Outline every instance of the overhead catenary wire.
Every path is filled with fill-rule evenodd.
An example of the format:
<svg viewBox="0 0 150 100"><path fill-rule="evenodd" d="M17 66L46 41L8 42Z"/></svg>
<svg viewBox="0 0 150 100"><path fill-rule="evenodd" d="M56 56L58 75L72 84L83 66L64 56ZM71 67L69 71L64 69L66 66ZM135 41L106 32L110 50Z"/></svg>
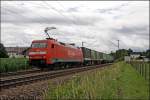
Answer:
<svg viewBox="0 0 150 100"><path fill-rule="evenodd" d="M54 7L49 4L45 1L43 1L46 6L45 7L49 9L53 10L58 13L65 18L66 18L70 19L71 23L75 25L77 25L77 22L75 21L79 21L76 16L75 17L72 13L68 13L71 14L73 18L71 18L64 14ZM46 21L50 20L46 17L44 17L39 14L37 14L37 15ZM58 4L64 9L65 9L63 5L60 3ZM75 27L78 33L78 31L79 31L81 30L76 28L78 27ZM40 22L38 23L43 25L43 23ZM12 11L12 13L16 13L17 12ZM24 17L26 17L21 14L18 15L22 15ZM26 6L21 5L24 7ZM72 27L71 25L70 27ZM10 12L11 12L11 11L10 10ZM17 13L17 14L18 14L19 13Z"/></svg>
<svg viewBox="0 0 150 100"><path fill-rule="evenodd" d="M16 15L16 16L18 17L18 16L22 16L22 18L27 18L28 19L27 17L24 16L22 14L19 14L20 13L14 12L13 10L10 9L4 8L6 10L9 12L13 14ZM28 25L24 24L25 26L29 27ZM41 22L38 22L39 24L42 24ZM17 16L17 15L19 15ZM38 16L39 16L39 15ZM40 16L41 17L41 16Z"/></svg>
<svg viewBox="0 0 150 100"><path fill-rule="evenodd" d="M64 9L66 8L57 0L56 0L59 5ZM78 21L78 18L71 13L70 13L74 19ZM76 23L76 21L73 22Z"/></svg>
<svg viewBox="0 0 150 100"><path fill-rule="evenodd" d="M63 16L65 19L68 18L72 24L76 26L77 25L75 21L73 21L75 20L71 18L64 14L54 7L46 2L47 1L43 1L43 2L46 6L47 8L51 10L51 9ZM80 32L80 30L76 27L73 28L71 24L70 25L69 27L71 27L77 31L78 32Z"/></svg>
<svg viewBox="0 0 150 100"><path fill-rule="evenodd" d="M60 12L58 12L60 11L56 9L48 4L47 4L46 0L45 2L46 6L45 7L49 9L51 9L60 14L65 18L67 17L67 16ZM40 15L38 13L38 17L39 15L40 17L45 19L47 21L50 19L46 18L45 18ZM75 24L75 23L71 18L72 23ZM69 16L68 19L70 19ZM41 22L40 24L42 24ZM72 27L71 25L70 27ZM43 2L44 2L44 1L43 0ZM77 29L76 28L76 30L77 30Z"/></svg>
<svg viewBox="0 0 150 100"><path fill-rule="evenodd" d="M42 1L46 6L48 9L53 10L61 15L65 18L67 18L71 20L70 22L75 25L77 25L74 20L69 17L61 12L57 9L51 5L46 2L47 1ZM78 31L77 28L76 30ZM70 27L72 27L71 25Z"/></svg>
<svg viewBox="0 0 150 100"><path fill-rule="evenodd" d="M22 16L22 18L24 18L28 19L28 17L23 16L23 15L16 12L10 9L5 8L8 12L12 13L17 16L18 14L18 16ZM34 12L34 14L38 14L36 15L38 16L46 21L50 20L49 19L42 16L41 15ZM29 25L25 24L23 25L28 28L29 28ZM42 25L43 27L43 23L39 22L37 22L37 23ZM24 5L26 4L20 6L23 7L26 9L26 7ZM27 8L30 10L32 9ZM5 7L5 6L4 5L4 7ZM20 24L19 23L19 25L20 25Z"/></svg>
<svg viewBox="0 0 150 100"><path fill-rule="evenodd" d="M78 23L76 22L80 22L80 19L74 15L74 14L70 12L69 14L72 15L72 16L75 21L74 22L77 26ZM64 9L66 8L57 0L56 0L60 6ZM88 31L87 28L86 31Z"/></svg>
<svg viewBox="0 0 150 100"><path fill-rule="evenodd" d="M10 9L7 9L8 11L14 14L16 14L25 18L28 18ZM40 17L46 21L50 20L49 19L45 17L41 16L42 15L34 12L35 15L36 13L38 17ZM20 5L20 6L25 8L26 10L26 7L24 5L27 5L25 4L23 5ZM29 6L27 9L31 10ZM40 22L39 22L37 23L44 24ZM6 7L7 6L2 6L5 7ZM7 8L5 8L5 9L6 9Z"/></svg>
<svg viewBox="0 0 150 100"><path fill-rule="evenodd" d="M48 5L45 7L53 10L61 15L65 18L66 18L70 19L72 24L77 25L76 21L75 21L71 18L66 15L65 15L54 7L53 7L45 1L44 2ZM38 14L38 16L45 20L46 21L50 20L49 19L42 16ZM22 15L15 12L12 11L12 13L18 14L19 16ZM74 28L77 32L81 31L76 28L76 27ZM72 13L72 15L74 18L75 19L76 19L74 15ZM40 22L39 22L39 24L44 24ZM26 4L20 6L25 7L24 5ZM24 17L23 14L22 16ZM71 25L70 27L72 27ZM63 7L63 6L62 5L62 7Z"/></svg>
<svg viewBox="0 0 150 100"><path fill-rule="evenodd" d="M74 14L70 13L68 14L72 15L73 19L75 20L74 23L75 24L77 25L79 21L80 23L80 21ZM59 5L64 9L66 8L57 0L56 0ZM85 30L90 33L92 33L88 31L88 29ZM80 30L81 29L77 30L82 33ZM80 40L83 41L81 43L84 41Z"/></svg>
<svg viewBox="0 0 150 100"><path fill-rule="evenodd" d="M57 0L56 0L60 6L64 9L66 8ZM71 13L70 13L77 22L78 20L76 16L75 16ZM118 46L112 42L109 40L108 39L109 42L116 46ZM83 47L83 43L82 41L82 45ZM92 43L91 43L89 44L94 44ZM109 45L108 48L110 48ZM87 31L87 30L86 29L86 31Z"/></svg>

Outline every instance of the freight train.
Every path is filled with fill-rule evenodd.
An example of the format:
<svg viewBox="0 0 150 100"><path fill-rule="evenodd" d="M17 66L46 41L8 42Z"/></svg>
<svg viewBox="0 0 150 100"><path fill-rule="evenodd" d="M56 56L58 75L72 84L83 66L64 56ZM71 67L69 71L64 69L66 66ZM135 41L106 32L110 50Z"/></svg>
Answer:
<svg viewBox="0 0 150 100"><path fill-rule="evenodd" d="M36 40L32 41L31 47L29 51L29 61L30 65L40 66L45 67L45 66L48 67L52 68L57 66L66 66L83 65L91 65L104 63L108 63L113 62L113 57L107 54L93 50L89 49L85 47L76 47L76 46L72 44L68 44L60 42L52 38L48 38L45 40Z"/></svg>

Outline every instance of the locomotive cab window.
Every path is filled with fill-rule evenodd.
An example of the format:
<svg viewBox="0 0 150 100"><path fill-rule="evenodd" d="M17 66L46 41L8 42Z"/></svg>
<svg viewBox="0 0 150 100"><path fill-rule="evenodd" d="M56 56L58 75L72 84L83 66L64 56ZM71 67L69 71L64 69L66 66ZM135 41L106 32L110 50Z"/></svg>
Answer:
<svg viewBox="0 0 150 100"><path fill-rule="evenodd" d="M46 48L47 47L47 43L32 43L31 47L34 48Z"/></svg>
<svg viewBox="0 0 150 100"><path fill-rule="evenodd" d="M52 43L51 48L54 48L54 44L53 45Z"/></svg>

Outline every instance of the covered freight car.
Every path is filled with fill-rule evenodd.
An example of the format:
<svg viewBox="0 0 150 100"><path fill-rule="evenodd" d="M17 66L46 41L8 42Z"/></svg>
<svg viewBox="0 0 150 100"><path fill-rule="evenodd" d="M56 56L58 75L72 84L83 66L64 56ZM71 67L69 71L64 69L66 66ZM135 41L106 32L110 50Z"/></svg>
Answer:
<svg viewBox="0 0 150 100"><path fill-rule="evenodd" d="M91 59L92 61L91 54L91 49L85 48L86 47L81 47L83 55L84 63L84 65L88 65L91 64Z"/></svg>
<svg viewBox="0 0 150 100"><path fill-rule="evenodd" d="M113 57L111 55L103 53L102 56L102 63L106 63L113 62Z"/></svg>
<svg viewBox="0 0 150 100"><path fill-rule="evenodd" d="M83 47L81 47L83 54L84 61L85 60L91 60L91 50L87 48Z"/></svg>
<svg viewBox="0 0 150 100"><path fill-rule="evenodd" d="M82 48L84 63L85 65L96 64L106 63L111 61L112 60L110 55L104 53L89 49L90 48L80 47Z"/></svg>

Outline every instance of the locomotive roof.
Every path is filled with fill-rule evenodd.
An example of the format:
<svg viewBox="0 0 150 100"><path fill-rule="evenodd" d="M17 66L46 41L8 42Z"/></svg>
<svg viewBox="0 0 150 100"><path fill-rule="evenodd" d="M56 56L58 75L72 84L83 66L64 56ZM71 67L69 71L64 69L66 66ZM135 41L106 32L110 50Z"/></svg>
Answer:
<svg viewBox="0 0 150 100"><path fill-rule="evenodd" d="M31 42L46 42L48 40L34 40Z"/></svg>
<svg viewBox="0 0 150 100"><path fill-rule="evenodd" d="M81 47L78 47L74 45L67 43L60 42L54 39L49 39L45 40L34 40L31 42L41 42L52 41L59 44L67 47L79 49Z"/></svg>
<svg viewBox="0 0 150 100"><path fill-rule="evenodd" d="M58 42L58 43L67 47L79 49L81 47L78 47L74 45L68 43Z"/></svg>

